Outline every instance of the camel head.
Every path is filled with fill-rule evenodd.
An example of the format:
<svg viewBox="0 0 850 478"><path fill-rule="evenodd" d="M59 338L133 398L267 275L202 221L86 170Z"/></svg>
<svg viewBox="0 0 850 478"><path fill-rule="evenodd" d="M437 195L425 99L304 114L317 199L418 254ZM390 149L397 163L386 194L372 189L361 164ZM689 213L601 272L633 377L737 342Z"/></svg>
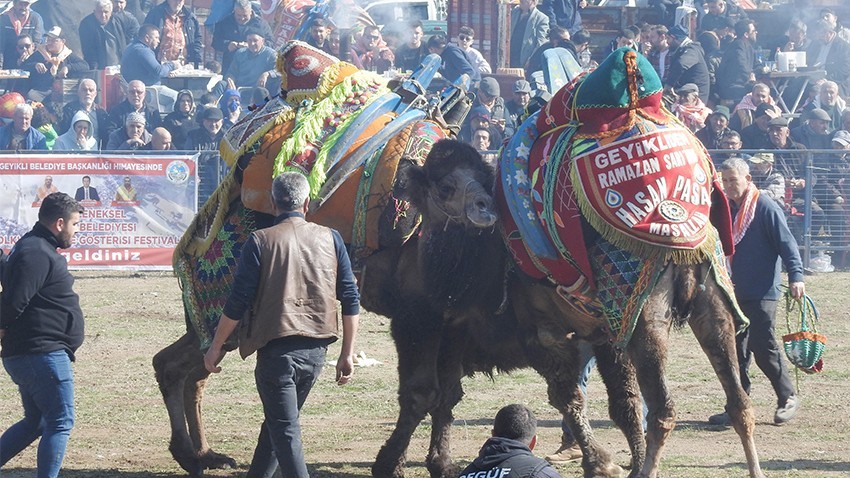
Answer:
<svg viewBox="0 0 850 478"><path fill-rule="evenodd" d="M498 219L493 198L494 172L473 147L459 141L446 139L436 143L429 153L423 166L412 166L406 169L402 179L404 195L423 215L425 227L447 227L449 223L471 228L485 228L492 227Z"/></svg>

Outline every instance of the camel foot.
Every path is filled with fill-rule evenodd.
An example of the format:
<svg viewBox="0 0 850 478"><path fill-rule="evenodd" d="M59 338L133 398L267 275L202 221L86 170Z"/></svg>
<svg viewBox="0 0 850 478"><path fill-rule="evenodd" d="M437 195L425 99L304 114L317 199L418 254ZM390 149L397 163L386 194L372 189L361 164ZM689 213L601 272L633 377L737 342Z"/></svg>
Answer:
<svg viewBox="0 0 850 478"><path fill-rule="evenodd" d="M186 471L191 477L200 477L203 473L203 467L198 456L192 450L187 450L177 442L172 441L169 447L169 450L173 457L180 467Z"/></svg>
<svg viewBox="0 0 850 478"><path fill-rule="evenodd" d="M201 465L203 469L229 469L236 468L237 464L234 459L226 455L215 452L209 448L208 450L200 454L199 459Z"/></svg>
<svg viewBox="0 0 850 478"><path fill-rule="evenodd" d="M430 474L432 478L455 478L459 476L462 470L460 466L454 463L450 463L439 467L441 468L433 469L429 468Z"/></svg>
<svg viewBox="0 0 850 478"><path fill-rule="evenodd" d="M586 475L593 478L624 478L626 474L625 470L621 467L615 464L611 463L612 464L601 465L594 469L591 473Z"/></svg>
<svg viewBox="0 0 850 478"><path fill-rule="evenodd" d="M404 459L395 461L382 458L382 453L378 453L380 454L371 468L372 478L404 478Z"/></svg>

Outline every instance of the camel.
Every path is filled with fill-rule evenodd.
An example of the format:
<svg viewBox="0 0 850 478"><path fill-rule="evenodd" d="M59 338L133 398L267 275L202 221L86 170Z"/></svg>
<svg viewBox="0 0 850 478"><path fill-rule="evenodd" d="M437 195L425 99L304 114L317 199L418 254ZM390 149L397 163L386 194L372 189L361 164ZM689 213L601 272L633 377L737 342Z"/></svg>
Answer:
<svg viewBox="0 0 850 478"><path fill-rule="evenodd" d="M372 470L375 476L403 476L405 453L413 431L427 413L432 416L433 428L427 466L433 477L451 476L458 469L452 464L449 435L453 407L462 397L461 377L477 371L486 373L532 366L547 379L550 399L563 413L585 451L584 465L588 476L612 477L621 475L621 468L612 463L611 456L596 443L584 414L577 385L577 340L570 329L542 314L534 321L518 322L509 303L500 311L491 303L483 311L489 320L459 321L445 312L458 305L453 302L432 302L424 279L429 275L420 267L420 240L414 235L420 219L413 207L400 215L399 203L391 199L404 195L403 171L416 166L431 147L422 131L435 131L433 119L421 119L395 136L412 139L395 143L417 146L419 150L386 147L380 161L395 159L400 174L392 177L390 200L379 204L379 219L371 223L377 228L378 247L355 250L360 272L361 304L368 310L391 318L391 331L399 353L399 394L400 412L396 428L379 453ZM211 449L206 438L201 406L208 376L203 364L203 352L210 329L198 326L196 304L213 307L226 299L241 246L252 230L269 225L272 218L262 199L267 197L275 153L292 127L289 109L280 106L279 115L289 121L273 121L269 130L238 149L238 158L231 173L190 226L175 255L177 270L197 272L210 263L225 263L217 289L195 290L191 281L183 280L187 333L155 355L153 364L172 428L169 449L179 465L193 476L200 476L205 469L234 466L236 461ZM644 452L636 381L629 360L621 360L604 339L594 346L599 366L611 399L610 413L615 423L624 430L632 453L632 469L641 468ZM339 192L314 201L307 219L335 227L341 218L325 211L336 201L350 207L352 199ZM441 125L450 117L452 125L462 121L468 101L445 95L437 103L449 109L436 114ZM362 169L338 186L338 191L358 191ZM333 183L335 173L346 166L342 160L328 171L328 183ZM360 145L370 145L375 129L363 131ZM246 125L268 111L260 109L244 120ZM262 176L259 187L246 184ZM288 64L285 52L279 64ZM293 97L292 108L302 101Z"/></svg>
<svg viewBox="0 0 850 478"><path fill-rule="evenodd" d="M423 230L419 242L419 260L425 273L424 279L431 303L443 301L452 304L446 310L446 320L451 323L463 320L487 320L488 310L482 310L507 291L520 324L535 317L548 317L567 322L560 327L573 327L581 336L587 319L569 309L552 285L525 276L522 272L513 271L506 280L498 271L513 261L498 229L498 217L493 192L494 172L469 145L450 140L445 140L435 145L424 165L408 170L406 196L423 215ZM637 377L647 407L646 460L638 469L633 468L630 477L653 478L657 476L663 445L677 422L674 406L664 372L669 353L667 343L670 327L688 324L710 361L725 391L728 413L744 447L750 478L763 478L754 441L754 415L749 399L740 384L734 337L736 333L732 305L709 270L710 262L680 266L671 262L666 264L641 313L623 357L636 367ZM442 281L451 280L452 271L466 271L462 282L472 284L459 294L455 284L444 286ZM550 393L550 399L557 408L564 406ZM433 254L434 250L447 251L443 254Z"/></svg>

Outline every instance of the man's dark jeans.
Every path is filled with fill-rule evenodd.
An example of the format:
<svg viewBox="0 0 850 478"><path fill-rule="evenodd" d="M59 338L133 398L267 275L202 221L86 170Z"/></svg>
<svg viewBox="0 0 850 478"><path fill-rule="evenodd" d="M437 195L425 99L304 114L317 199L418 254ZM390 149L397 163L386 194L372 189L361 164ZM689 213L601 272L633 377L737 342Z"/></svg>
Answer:
<svg viewBox="0 0 850 478"><path fill-rule="evenodd" d="M265 416L247 478L271 478L279 463L284 478L304 478L309 477L304 459L299 418L300 410L319 375L325 362L328 340L294 336L275 340L258 350L255 377Z"/></svg>
<svg viewBox="0 0 850 478"><path fill-rule="evenodd" d="M777 300L756 300L752 301L739 301L739 306L750 321L750 326L737 336L737 348L742 386L746 392L750 393L751 381L748 374L750 359L754 356L757 365L769 380L777 396L778 407L784 406L788 398L795 394L794 386L788 373L784 355L774 335L775 316L777 307Z"/></svg>

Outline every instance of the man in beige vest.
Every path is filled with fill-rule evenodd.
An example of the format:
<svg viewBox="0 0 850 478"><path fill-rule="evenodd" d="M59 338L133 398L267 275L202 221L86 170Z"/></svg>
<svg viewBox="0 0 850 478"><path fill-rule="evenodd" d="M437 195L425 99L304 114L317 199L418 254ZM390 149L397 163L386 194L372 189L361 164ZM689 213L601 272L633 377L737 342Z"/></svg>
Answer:
<svg viewBox="0 0 850 478"><path fill-rule="evenodd" d="M305 177L298 173L283 173L273 181L272 195L278 216L274 226L254 232L244 246L232 289L211 345L204 358L207 370L216 374L222 369L217 365L224 354L222 347L229 336L238 329L239 351L243 359L257 351L255 377L265 416L248 477L272 477L279 463L285 478L305 478L309 476L304 461L299 420L299 412L323 366L328 345L338 339L337 300L342 304L342 346L336 369L336 380L341 386L350 380L353 372L353 348L359 320L359 294L343 239L337 231L304 220L309 203L309 186Z"/></svg>

